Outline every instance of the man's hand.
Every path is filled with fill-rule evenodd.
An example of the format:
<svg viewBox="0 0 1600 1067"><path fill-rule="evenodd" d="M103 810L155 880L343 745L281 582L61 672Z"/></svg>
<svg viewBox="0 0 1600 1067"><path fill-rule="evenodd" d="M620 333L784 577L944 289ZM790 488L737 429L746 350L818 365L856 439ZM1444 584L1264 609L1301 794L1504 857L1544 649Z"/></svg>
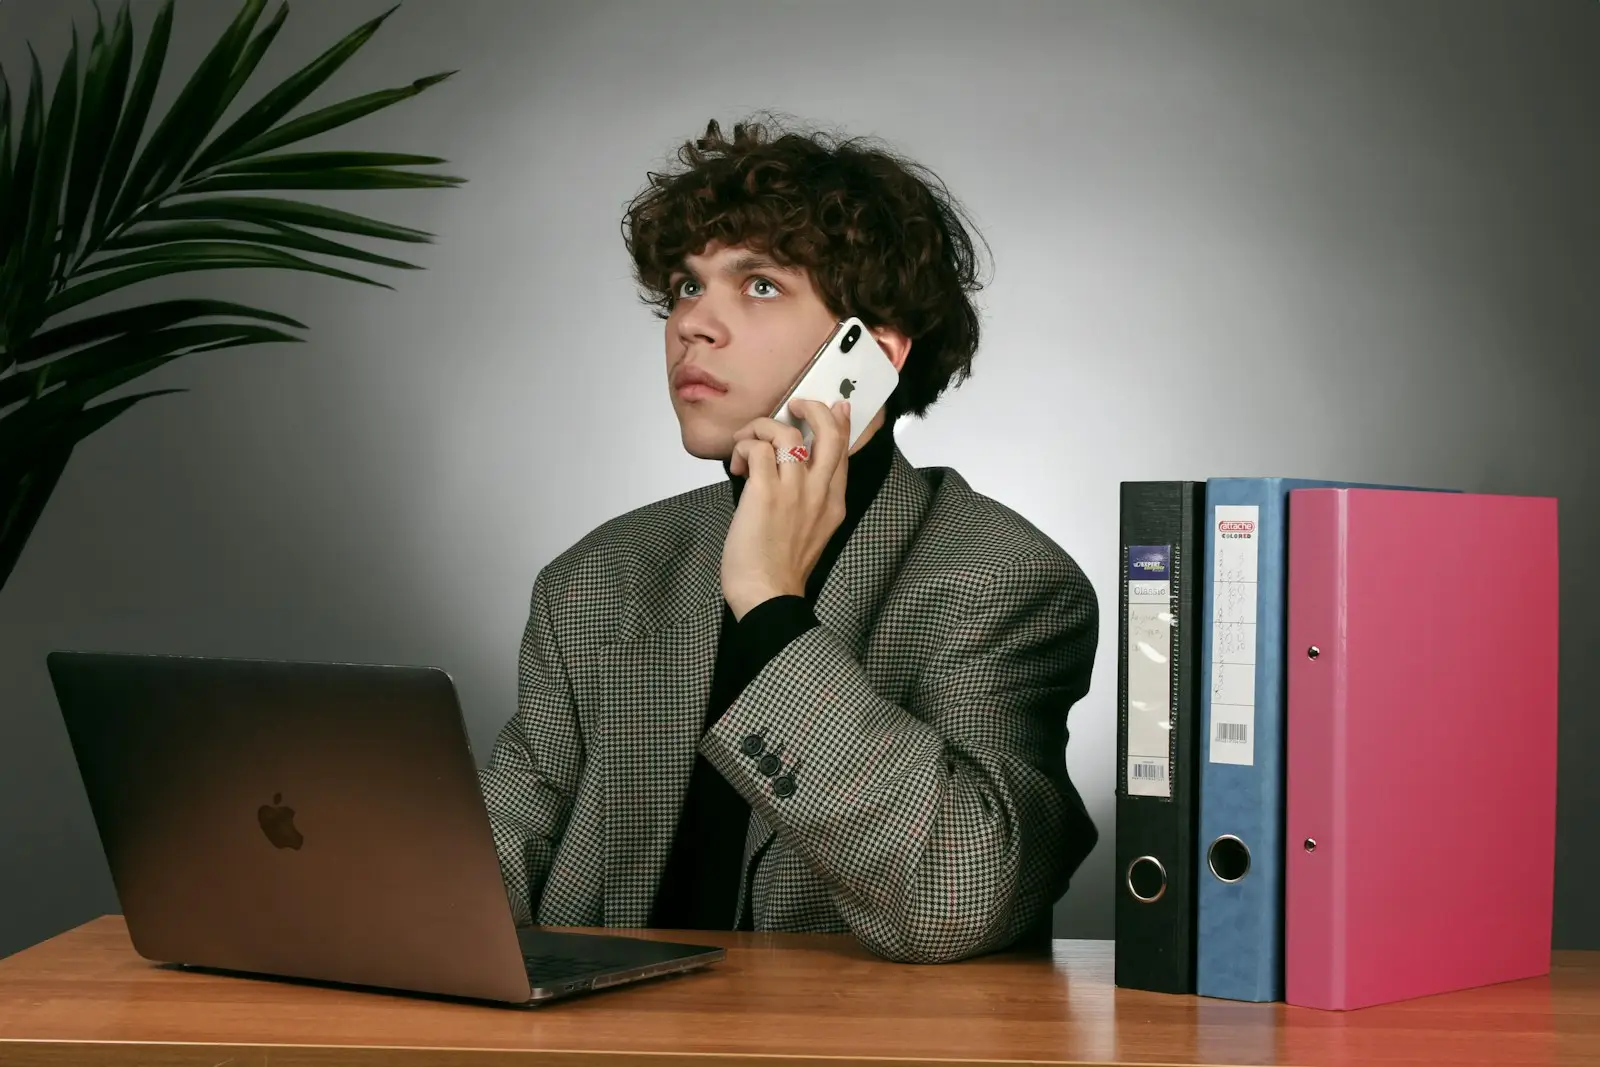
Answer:
<svg viewBox="0 0 1600 1067"><path fill-rule="evenodd" d="M777 453L802 443L801 431L765 417L757 418L737 432L729 470L735 475L748 477L723 548L721 574L724 596L736 619L774 595L805 595L807 580L826 545L845 517L845 491L850 420L848 401L839 401L832 409L816 400L794 399L788 409L813 431L810 459L796 463L776 463Z"/></svg>

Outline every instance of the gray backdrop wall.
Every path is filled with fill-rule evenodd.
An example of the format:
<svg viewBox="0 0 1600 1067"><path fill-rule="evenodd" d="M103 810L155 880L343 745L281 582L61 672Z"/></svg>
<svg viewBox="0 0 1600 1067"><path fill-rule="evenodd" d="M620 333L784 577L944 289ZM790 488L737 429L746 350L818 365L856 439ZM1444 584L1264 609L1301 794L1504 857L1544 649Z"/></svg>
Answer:
<svg viewBox="0 0 1600 1067"><path fill-rule="evenodd" d="M1078 558L1108 606L1094 689L1073 713L1069 761L1104 836L1057 913L1061 936L1111 936L1118 481L1278 472L1560 496L1564 577L1557 946L1600 948L1600 912L1580 906L1599 876L1600 780L1582 776L1600 753L1600 719L1584 653L1596 640L1595 424L1600 338L1600 6L1587 0L1274 3L1266 0L792 4L410 0L316 104L459 67L456 79L334 137L342 144L444 155L472 183L458 190L328 199L439 233L394 293L316 278L245 271L182 284L288 311L311 326L310 344L193 357L147 381L192 390L138 409L81 448L0 603L0 955L117 907L43 665L53 647L432 663L456 675L479 754L514 707L515 652L535 571L604 518L722 476L679 450L662 371L660 326L635 300L618 234L619 208L683 137L761 107L887 139L940 173L975 215L994 253L983 344L971 381L898 433L913 463L954 465L979 489L1021 510ZM18 86L31 40L52 76L88 0L2 0L0 61ZM268 83L296 68L390 0L297 4L260 76ZM236 5L180 2L173 50L190 70ZM1516 854L1509 842L1486 842L1485 863ZM157 4L134 0L141 41Z"/></svg>

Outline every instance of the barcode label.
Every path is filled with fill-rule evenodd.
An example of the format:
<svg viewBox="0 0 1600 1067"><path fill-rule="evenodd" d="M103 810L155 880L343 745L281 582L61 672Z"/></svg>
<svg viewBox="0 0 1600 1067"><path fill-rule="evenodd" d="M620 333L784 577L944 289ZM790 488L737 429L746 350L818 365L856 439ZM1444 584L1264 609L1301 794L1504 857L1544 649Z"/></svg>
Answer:
<svg viewBox="0 0 1600 1067"><path fill-rule="evenodd" d="M1119 756L1125 760L1123 780L1127 795L1172 799L1169 763L1173 738L1172 706L1176 625L1173 580L1173 554L1171 545L1139 546L1126 546L1126 574L1123 595L1126 623L1121 660L1126 664L1125 727L1119 737Z"/></svg>
<svg viewBox="0 0 1600 1067"><path fill-rule="evenodd" d="M1144 796L1171 799L1170 764L1168 759L1148 756L1130 756L1126 762L1126 791L1128 796Z"/></svg>
<svg viewBox="0 0 1600 1067"><path fill-rule="evenodd" d="M1229 743L1247 743L1249 739L1249 729L1246 724L1229 722L1216 722L1214 738L1219 741Z"/></svg>

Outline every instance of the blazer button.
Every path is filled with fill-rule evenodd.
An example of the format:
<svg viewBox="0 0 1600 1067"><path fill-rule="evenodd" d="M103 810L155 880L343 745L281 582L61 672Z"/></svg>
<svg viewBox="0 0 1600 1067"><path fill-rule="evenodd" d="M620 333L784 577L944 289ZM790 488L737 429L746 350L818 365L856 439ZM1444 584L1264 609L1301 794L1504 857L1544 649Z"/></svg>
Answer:
<svg viewBox="0 0 1600 1067"><path fill-rule="evenodd" d="M785 798L793 796L797 789L797 784L791 775L786 774L775 779L773 785L773 790L778 797Z"/></svg>
<svg viewBox="0 0 1600 1067"><path fill-rule="evenodd" d="M761 758L758 764L758 771L769 778L777 775L781 768L781 761L776 755L769 753Z"/></svg>
<svg viewBox="0 0 1600 1067"><path fill-rule="evenodd" d="M759 735L753 734L748 736L742 741L741 750L745 756L754 758L761 755L765 748L763 739Z"/></svg>

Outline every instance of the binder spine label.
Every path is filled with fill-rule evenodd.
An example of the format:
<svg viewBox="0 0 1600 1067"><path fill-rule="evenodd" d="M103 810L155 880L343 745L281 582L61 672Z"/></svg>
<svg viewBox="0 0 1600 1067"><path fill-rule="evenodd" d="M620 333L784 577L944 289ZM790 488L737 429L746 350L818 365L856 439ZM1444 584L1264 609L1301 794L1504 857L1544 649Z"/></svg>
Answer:
<svg viewBox="0 0 1600 1067"><path fill-rule="evenodd" d="M1254 764L1256 646L1257 642L1258 567L1260 535L1259 505L1215 505L1212 530L1214 610L1211 626L1211 685L1205 696L1209 702L1211 731L1208 741L1209 762L1249 766Z"/></svg>
<svg viewBox="0 0 1600 1067"><path fill-rule="evenodd" d="M1171 765L1173 682L1173 638L1177 607L1173 597L1171 545L1154 546L1130 546L1128 551L1127 588L1128 619L1126 655L1128 682L1126 791L1129 795L1172 798Z"/></svg>

